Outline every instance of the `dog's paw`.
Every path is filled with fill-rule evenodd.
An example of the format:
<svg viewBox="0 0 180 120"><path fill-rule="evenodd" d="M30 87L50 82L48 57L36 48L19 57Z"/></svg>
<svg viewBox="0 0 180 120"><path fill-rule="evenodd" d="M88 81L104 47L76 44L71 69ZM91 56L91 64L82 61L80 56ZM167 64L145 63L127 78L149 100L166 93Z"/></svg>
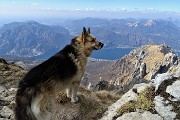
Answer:
<svg viewBox="0 0 180 120"><path fill-rule="evenodd" d="M71 100L72 103L74 103L78 102L79 98L76 96L77 97L72 97Z"/></svg>

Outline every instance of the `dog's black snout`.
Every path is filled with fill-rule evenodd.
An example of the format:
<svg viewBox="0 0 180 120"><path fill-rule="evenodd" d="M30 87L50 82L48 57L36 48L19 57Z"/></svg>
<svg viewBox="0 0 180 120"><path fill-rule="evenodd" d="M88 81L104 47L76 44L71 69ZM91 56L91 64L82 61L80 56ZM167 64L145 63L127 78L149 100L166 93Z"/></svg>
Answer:
<svg viewBox="0 0 180 120"><path fill-rule="evenodd" d="M105 45L103 43L99 42L99 43L101 47L101 48Z"/></svg>

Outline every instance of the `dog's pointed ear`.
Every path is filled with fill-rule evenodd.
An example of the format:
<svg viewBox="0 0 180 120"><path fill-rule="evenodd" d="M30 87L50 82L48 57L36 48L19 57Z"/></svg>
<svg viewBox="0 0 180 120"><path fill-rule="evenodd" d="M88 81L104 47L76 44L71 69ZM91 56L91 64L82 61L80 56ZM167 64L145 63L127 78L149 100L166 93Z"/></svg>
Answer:
<svg viewBox="0 0 180 120"><path fill-rule="evenodd" d="M82 42L84 43L85 38L87 35L88 34L85 27L83 27L82 38Z"/></svg>
<svg viewBox="0 0 180 120"><path fill-rule="evenodd" d="M88 34L90 34L90 28L88 28Z"/></svg>
<svg viewBox="0 0 180 120"><path fill-rule="evenodd" d="M86 29L87 28L83 27L83 33L84 35L87 34Z"/></svg>

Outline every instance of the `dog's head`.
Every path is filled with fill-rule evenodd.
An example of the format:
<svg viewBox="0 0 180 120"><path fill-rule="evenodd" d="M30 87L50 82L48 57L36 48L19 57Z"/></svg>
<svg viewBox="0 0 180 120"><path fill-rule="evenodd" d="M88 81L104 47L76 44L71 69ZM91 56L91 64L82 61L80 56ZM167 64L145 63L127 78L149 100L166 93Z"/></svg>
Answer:
<svg viewBox="0 0 180 120"><path fill-rule="evenodd" d="M72 44L76 46L84 52L84 54L88 57L90 56L93 50L98 50L102 48L104 44L100 42L97 41L95 37L92 37L94 36L90 34L90 28L88 28L88 32L85 27L83 27L83 31L81 35L78 36L72 40Z"/></svg>

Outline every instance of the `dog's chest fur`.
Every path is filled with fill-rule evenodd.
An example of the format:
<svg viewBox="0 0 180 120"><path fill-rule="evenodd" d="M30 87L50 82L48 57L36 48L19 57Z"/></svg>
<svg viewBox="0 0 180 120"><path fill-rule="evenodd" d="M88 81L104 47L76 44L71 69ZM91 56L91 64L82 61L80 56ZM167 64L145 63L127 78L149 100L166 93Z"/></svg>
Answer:
<svg viewBox="0 0 180 120"><path fill-rule="evenodd" d="M73 55L75 54L70 53L69 56L74 64L76 65L77 69L77 71L75 75L77 77L74 77L80 81L84 74L87 62L87 58L84 54L80 54L77 56Z"/></svg>

